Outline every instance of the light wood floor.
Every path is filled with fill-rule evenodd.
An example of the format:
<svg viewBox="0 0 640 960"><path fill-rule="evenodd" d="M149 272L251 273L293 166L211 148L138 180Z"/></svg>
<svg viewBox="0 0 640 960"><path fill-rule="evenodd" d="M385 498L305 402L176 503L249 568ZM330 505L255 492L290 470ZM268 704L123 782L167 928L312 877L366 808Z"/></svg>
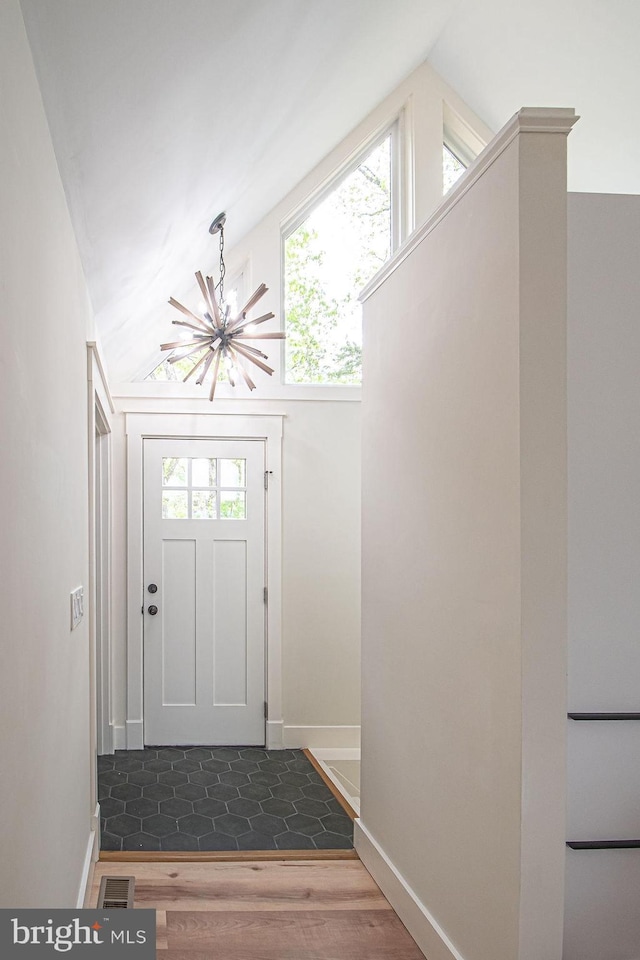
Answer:
<svg viewBox="0 0 640 960"><path fill-rule="evenodd" d="M159 960L424 960L423 955L359 860L338 861L277 861L192 863L178 862L96 863L90 906L95 906L102 875L136 876L135 907L157 909L157 947Z"/></svg>

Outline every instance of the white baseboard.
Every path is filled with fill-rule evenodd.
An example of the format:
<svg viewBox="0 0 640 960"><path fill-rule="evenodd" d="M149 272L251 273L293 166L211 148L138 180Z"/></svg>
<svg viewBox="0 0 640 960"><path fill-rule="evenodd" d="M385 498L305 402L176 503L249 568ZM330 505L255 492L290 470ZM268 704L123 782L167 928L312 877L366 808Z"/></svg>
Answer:
<svg viewBox="0 0 640 960"><path fill-rule="evenodd" d="M465 960L424 904L420 900L377 842L360 820L356 818L354 826L354 842L355 848L363 864L376 882L421 950L429 960Z"/></svg>
<svg viewBox="0 0 640 960"><path fill-rule="evenodd" d="M266 749L282 749L283 745L283 721L267 721L266 726Z"/></svg>
<svg viewBox="0 0 640 960"><path fill-rule="evenodd" d="M143 720L138 720L134 721L126 721L126 749L133 750L139 750L144 748L143 724Z"/></svg>
<svg viewBox="0 0 640 960"><path fill-rule="evenodd" d="M359 747L355 748L325 747L317 747L312 749L313 755L320 761L328 762L346 760L352 760L359 761L361 758L361 751Z"/></svg>
<svg viewBox="0 0 640 960"><path fill-rule="evenodd" d="M359 759L360 741L360 725L322 726L284 726L282 721L266 721L266 747L271 749L311 747L330 750L333 759ZM113 726L113 750L134 749L143 749L143 721L127 721L125 726Z"/></svg>
<svg viewBox="0 0 640 960"><path fill-rule="evenodd" d="M93 879L94 865L97 860L99 855L100 837L100 809L98 804L92 820L92 829L90 829L80 881L76 903L76 909L81 909L85 907L86 900L91 888Z"/></svg>
<svg viewBox="0 0 640 960"><path fill-rule="evenodd" d="M114 727L113 723L109 723L104 730L98 732L98 755L109 755L114 753Z"/></svg>
<svg viewBox="0 0 640 960"><path fill-rule="evenodd" d="M360 725L341 725L339 726L284 726L283 733L283 743L285 748L339 748L360 749Z"/></svg>
<svg viewBox="0 0 640 960"><path fill-rule="evenodd" d="M111 739L113 751L118 750L123 750L127 748L127 740L126 727L123 725L111 725Z"/></svg>

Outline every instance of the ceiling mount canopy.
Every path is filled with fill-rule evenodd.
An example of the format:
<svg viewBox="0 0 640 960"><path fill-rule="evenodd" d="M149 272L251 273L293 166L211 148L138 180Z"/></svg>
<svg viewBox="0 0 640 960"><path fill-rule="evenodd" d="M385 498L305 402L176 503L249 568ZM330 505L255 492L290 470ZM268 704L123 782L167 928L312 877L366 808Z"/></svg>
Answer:
<svg viewBox="0 0 640 960"><path fill-rule="evenodd" d="M209 228L209 233L213 235L219 232L223 232L226 221L226 213L221 213L214 219Z"/></svg>
<svg viewBox="0 0 640 960"><path fill-rule="evenodd" d="M215 285L211 276L204 277L199 270L195 276L204 300L204 308L200 316L171 297L168 302L188 319L173 320L172 323L192 331L185 339L161 344L161 351L172 350L167 362L173 363L192 355L196 363L184 378L184 383L199 371L196 383L202 385L211 369L212 377L209 400L214 398L221 362L225 364L228 379L233 388L241 377L251 391L256 388L247 368L248 361L269 375L273 375L273 369L265 363L267 355L246 341L254 340L285 339L284 332L255 332L258 325L275 317L270 311L252 320L247 320L247 314L268 290L264 283L260 285L238 313L232 316L230 306L224 300L224 278L226 270L224 260L224 227L227 215L223 212L216 217L208 229L212 235L220 234L219 280Z"/></svg>

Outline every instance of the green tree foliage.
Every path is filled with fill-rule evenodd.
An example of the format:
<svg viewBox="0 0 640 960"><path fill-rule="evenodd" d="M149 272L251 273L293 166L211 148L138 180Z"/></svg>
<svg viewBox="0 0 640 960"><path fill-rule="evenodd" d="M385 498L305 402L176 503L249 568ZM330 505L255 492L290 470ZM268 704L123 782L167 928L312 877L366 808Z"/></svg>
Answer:
<svg viewBox="0 0 640 960"><path fill-rule="evenodd" d="M443 144L443 194L446 194L453 185L466 170L465 166L445 144Z"/></svg>
<svg viewBox="0 0 640 960"><path fill-rule="evenodd" d="M365 160L339 184L285 241L285 294L287 381L295 383L331 383L356 384L361 382L361 332L358 293L389 257L391 248L390 136L371 152Z"/></svg>
<svg viewBox="0 0 640 960"><path fill-rule="evenodd" d="M310 230L306 223L287 238L285 244L285 265L286 287L285 297L288 380L295 383L309 383L326 382L332 370L331 357L327 355L326 331L336 329L338 318L338 302L328 298L323 286L322 267L324 257L316 230Z"/></svg>

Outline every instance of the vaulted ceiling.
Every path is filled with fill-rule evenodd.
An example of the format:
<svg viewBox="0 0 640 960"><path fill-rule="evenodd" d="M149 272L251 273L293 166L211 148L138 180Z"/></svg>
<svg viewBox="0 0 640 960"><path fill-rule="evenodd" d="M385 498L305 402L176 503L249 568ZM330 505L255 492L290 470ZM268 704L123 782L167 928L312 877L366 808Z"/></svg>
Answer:
<svg viewBox="0 0 640 960"><path fill-rule="evenodd" d="M166 314L159 309L212 254L207 226L218 212L226 209L229 246L246 233L421 61L427 58L489 126L497 130L521 105L575 106L583 118L572 135L570 186L575 189L640 193L640 130L634 121L640 97L637 51L640 38L640 4L633 0L432 0L20 0L92 301L112 375L123 380L137 373L140 353L125 347L156 313L159 317L158 337L166 330Z"/></svg>

